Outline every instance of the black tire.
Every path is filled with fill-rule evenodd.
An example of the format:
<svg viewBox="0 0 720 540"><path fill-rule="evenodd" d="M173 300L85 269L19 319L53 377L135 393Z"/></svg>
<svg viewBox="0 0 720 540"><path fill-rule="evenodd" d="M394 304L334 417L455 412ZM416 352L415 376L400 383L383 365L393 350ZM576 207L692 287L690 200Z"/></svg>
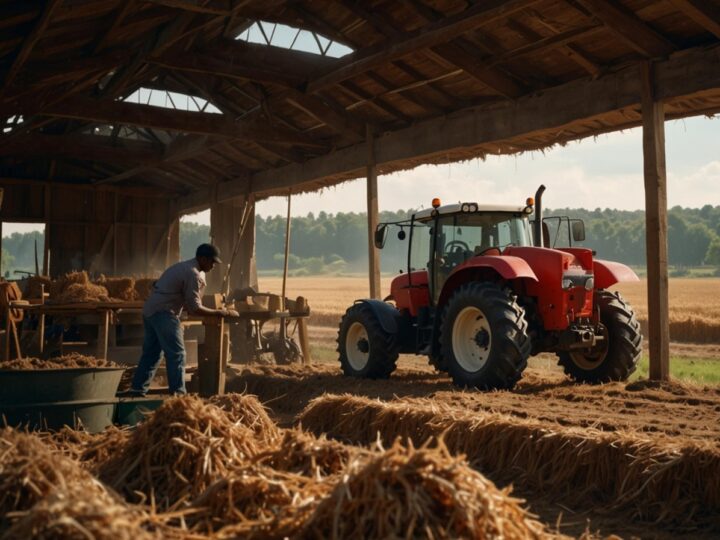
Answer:
<svg viewBox="0 0 720 540"><path fill-rule="evenodd" d="M469 283L456 290L445 307L441 324L440 341L442 354L454 383L458 386L482 389L511 389L521 377L526 367L531 348L531 341L527 333L527 324L523 308L519 306L513 294L492 283ZM462 351L462 339L453 340L453 330L456 325L469 324L475 326L484 319L486 328L482 329L471 339L474 343ZM475 353L485 358L478 361L479 365L478 369L468 369ZM458 348L457 355L455 349L456 344ZM461 325L457 332L462 331ZM478 310L480 315L476 316Z"/></svg>
<svg viewBox="0 0 720 540"><path fill-rule="evenodd" d="M448 373L448 366L447 362L444 358L440 352L435 354L431 354L428 358L428 364L433 367L437 371L443 373Z"/></svg>
<svg viewBox="0 0 720 540"><path fill-rule="evenodd" d="M343 372L346 376L375 379L386 379L395 370L399 352L396 336L385 331L382 327L373 310L366 304L358 303L348 308L341 321L337 338L339 358ZM358 336L358 341L354 345L358 350L349 349L348 333L357 332L358 324L364 329L365 335ZM362 347L367 347L367 351L363 351ZM351 333L350 340L354 339ZM361 361L365 355L364 363Z"/></svg>
<svg viewBox="0 0 720 540"><path fill-rule="evenodd" d="M602 290L596 291L594 301L600 310L600 319L606 330L607 348L598 349L588 354L581 352L558 352L559 363L567 374L576 381L588 383L598 383L626 380L635 370L642 351L642 338L640 326L632 309L618 293Z"/></svg>

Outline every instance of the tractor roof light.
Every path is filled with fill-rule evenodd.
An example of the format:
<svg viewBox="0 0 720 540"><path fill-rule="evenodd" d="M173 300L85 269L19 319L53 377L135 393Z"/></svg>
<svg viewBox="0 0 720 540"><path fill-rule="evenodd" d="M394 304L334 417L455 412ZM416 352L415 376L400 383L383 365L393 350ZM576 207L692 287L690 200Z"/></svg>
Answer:
<svg viewBox="0 0 720 540"><path fill-rule="evenodd" d="M470 212L477 212L478 210L478 205L475 203L471 203L470 206Z"/></svg>
<svg viewBox="0 0 720 540"><path fill-rule="evenodd" d="M523 210L524 213L529 214L533 213L533 209L534 205L535 202L533 197L528 197L526 200L526 205L524 209Z"/></svg>
<svg viewBox="0 0 720 540"><path fill-rule="evenodd" d="M432 207L436 209L440 207L441 205L441 200L438 198L433 198L432 203Z"/></svg>
<svg viewBox="0 0 720 540"><path fill-rule="evenodd" d="M461 211L466 213L470 211L470 205L467 203L463 203L461 206Z"/></svg>

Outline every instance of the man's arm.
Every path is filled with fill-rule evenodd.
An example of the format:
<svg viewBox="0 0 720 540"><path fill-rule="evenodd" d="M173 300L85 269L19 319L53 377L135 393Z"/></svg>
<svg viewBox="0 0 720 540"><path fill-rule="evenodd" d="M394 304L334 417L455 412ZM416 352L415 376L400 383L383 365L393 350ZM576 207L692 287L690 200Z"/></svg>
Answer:
<svg viewBox="0 0 720 540"><path fill-rule="evenodd" d="M203 284L200 278L196 276L192 279L186 281L184 294L185 298L185 304L189 315L198 316L227 316L232 314L228 309L213 309L202 305L202 296Z"/></svg>

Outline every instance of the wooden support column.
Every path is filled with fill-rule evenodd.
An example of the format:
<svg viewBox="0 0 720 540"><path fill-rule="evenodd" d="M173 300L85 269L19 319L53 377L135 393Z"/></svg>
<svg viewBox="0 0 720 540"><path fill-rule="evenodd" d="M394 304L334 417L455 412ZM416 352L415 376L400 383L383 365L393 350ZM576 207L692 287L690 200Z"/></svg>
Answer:
<svg viewBox="0 0 720 540"><path fill-rule="evenodd" d="M643 145L646 225L647 274L650 366L649 373L651 380L669 380L669 323L667 221L667 186L664 126L664 104L656 98L652 63L648 62L641 69L642 85Z"/></svg>
<svg viewBox="0 0 720 540"><path fill-rule="evenodd" d="M366 127L367 161L367 201L368 235L369 273L369 281L370 297L376 299L381 298L380 267L380 254L374 243L374 233L378 223L378 188L375 149L375 140L369 123Z"/></svg>

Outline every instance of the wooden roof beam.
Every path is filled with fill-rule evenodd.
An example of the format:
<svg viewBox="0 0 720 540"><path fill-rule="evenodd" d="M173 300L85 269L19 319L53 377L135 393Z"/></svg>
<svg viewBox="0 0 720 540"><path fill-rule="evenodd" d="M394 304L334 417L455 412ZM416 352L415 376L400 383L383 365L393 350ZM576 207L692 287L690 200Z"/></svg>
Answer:
<svg viewBox="0 0 720 540"><path fill-rule="evenodd" d="M702 27L720 39L720 7L712 4L705 0L671 0L672 3L680 10Z"/></svg>
<svg viewBox="0 0 720 540"><path fill-rule="evenodd" d="M618 3L614 0L576 0L583 6L595 17L608 27L616 36L638 52L648 57L664 57L672 53L677 48L671 41L651 28L634 13Z"/></svg>
<svg viewBox="0 0 720 540"><path fill-rule="evenodd" d="M76 119L91 122L130 125L170 131L248 140L253 141L257 140L314 147L327 148L326 144L313 139L305 135L269 125L258 118L247 121L236 122L231 116L218 114L179 110L126 102L78 97L72 97L61 102L34 109L39 105L33 101L26 106L0 105L0 115L10 116L14 114L41 114L47 116Z"/></svg>
<svg viewBox="0 0 720 540"><path fill-rule="evenodd" d="M413 158L419 162L428 157L444 155L456 148L468 148L505 141L509 143L520 137L544 134L543 140L567 141L577 137L573 132L573 125L613 112L638 108L641 100L640 75L641 66L633 65L624 69L593 79L583 79L502 105L489 110L469 109L444 117L430 120L378 137L376 147L378 165L400 163ZM253 175L251 182L254 191L260 194L275 193L330 177L361 177L365 172L367 149L363 142L302 163L259 172ZM720 88L720 47L699 48L655 63L656 99L667 100ZM248 185L226 182L218 186L218 200L226 200L238 195ZM640 122L638 117L615 129L630 127ZM187 200L198 205L197 195ZM181 198L178 205L182 208L185 203Z"/></svg>
<svg viewBox="0 0 720 540"><path fill-rule="evenodd" d="M216 15L223 16L229 16L232 14L231 10L226 9L213 6L204 1L190 0L141 0L145 2L181 10L195 13Z"/></svg>
<svg viewBox="0 0 720 540"><path fill-rule="evenodd" d="M402 33L395 38L352 54L342 66L309 82L307 86L307 92L312 93L336 84L401 58L413 52L431 47L451 40L465 33L485 25L490 24L537 3L542 0L490 0L476 4L460 13L442 19L414 31Z"/></svg>
<svg viewBox="0 0 720 540"><path fill-rule="evenodd" d="M0 137L0 156L21 156L26 157L37 156L41 157L70 158L80 160L137 165L162 157L162 149L155 145L132 140L124 141L116 145L110 144L110 137L90 135L64 134L60 135L49 135L38 133L31 133L5 141Z"/></svg>
<svg viewBox="0 0 720 540"><path fill-rule="evenodd" d="M3 88L4 92L10 86L25 62L31 53L33 48L42 36L45 30L49 24L56 9L62 2L62 0L48 0L42 14L30 33L23 42L23 44L4 79Z"/></svg>

